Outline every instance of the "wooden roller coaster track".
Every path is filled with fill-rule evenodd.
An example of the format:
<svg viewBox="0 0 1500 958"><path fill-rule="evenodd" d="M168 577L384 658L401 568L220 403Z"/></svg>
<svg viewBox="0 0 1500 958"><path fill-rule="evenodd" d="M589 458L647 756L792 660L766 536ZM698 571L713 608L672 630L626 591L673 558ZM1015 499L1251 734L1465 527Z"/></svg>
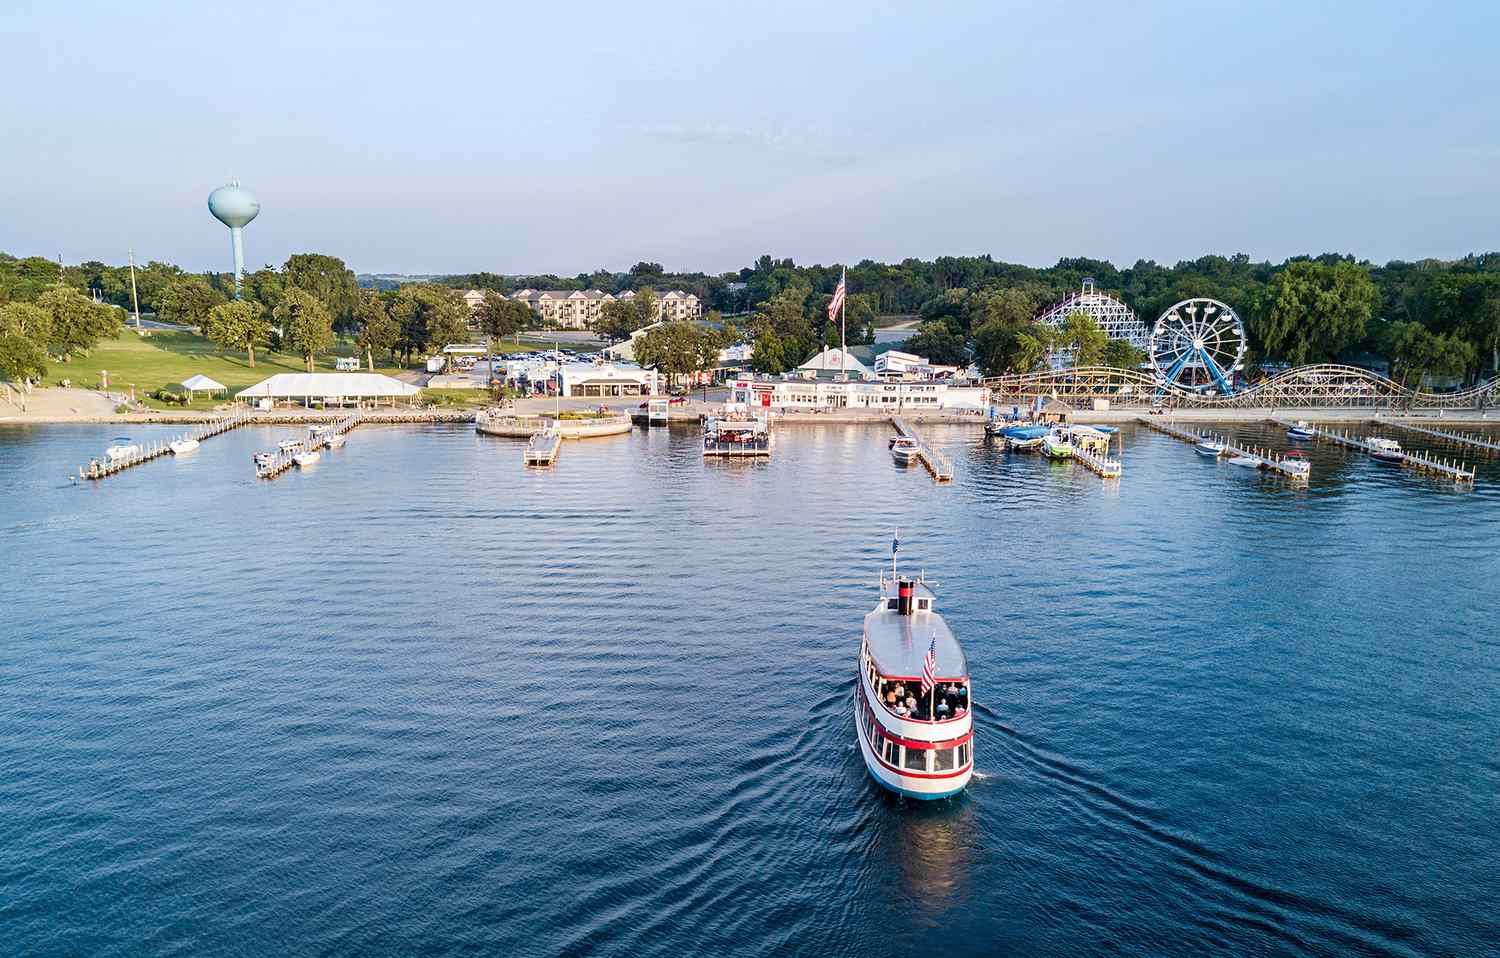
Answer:
<svg viewBox="0 0 1500 958"><path fill-rule="evenodd" d="M1165 384L1146 372L1102 366L1081 367L993 377L983 380L996 404L1043 396L1068 402L1107 399L1114 405L1146 405L1159 400L1178 407L1205 408L1359 408L1379 410L1485 409L1500 403L1500 377L1458 392L1434 393L1407 388L1384 376L1360 368L1334 364L1316 364L1289 369L1229 395L1199 392Z"/></svg>

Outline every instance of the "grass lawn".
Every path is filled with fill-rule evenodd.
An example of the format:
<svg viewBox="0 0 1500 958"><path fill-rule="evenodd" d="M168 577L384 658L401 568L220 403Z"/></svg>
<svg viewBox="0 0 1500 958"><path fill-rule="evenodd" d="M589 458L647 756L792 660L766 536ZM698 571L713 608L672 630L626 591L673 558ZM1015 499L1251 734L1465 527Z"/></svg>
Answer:
<svg viewBox="0 0 1500 958"><path fill-rule="evenodd" d="M486 406L493 402L493 397L489 390L483 389L442 388L433 389L422 390L421 399L436 406L453 407Z"/></svg>
<svg viewBox="0 0 1500 958"><path fill-rule="evenodd" d="M143 336L127 329L114 339L102 342L85 357L75 357L68 363L49 363L47 381L52 384L69 378L75 386L98 388L101 370L108 370L110 389L127 393L133 383L137 398L154 408L208 410L227 400L222 397L198 396L186 407L164 404L146 395L169 383L177 383L201 373L225 385L232 394L279 372L306 372L300 356L257 350L255 368L250 368L243 353L219 353L212 342L191 332L149 331ZM318 358L316 370L334 372L334 355L355 355L355 345L342 340L331 354ZM376 371L389 375L399 371L397 367L377 363Z"/></svg>

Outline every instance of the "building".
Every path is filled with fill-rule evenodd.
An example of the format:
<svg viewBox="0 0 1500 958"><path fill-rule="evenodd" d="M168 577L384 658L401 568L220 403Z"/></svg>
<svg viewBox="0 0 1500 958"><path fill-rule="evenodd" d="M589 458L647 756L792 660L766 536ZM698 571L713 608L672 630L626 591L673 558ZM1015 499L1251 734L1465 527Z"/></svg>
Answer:
<svg viewBox="0 0 1500 958"><path fill-rule="evenodd" d="M563 396L608 398L613 397L647 396L656 394L657 376L655 371L632 365L618 365L610 363L566 363L561 365L559 372Z"/></svg>
<svg viewBox="0 0 1500 958"><path fill-rule="evenodd" d="M483 303L485 296L485 292L475 289L470 289L462 294L461 298L471 311L477 310Z"/></svg>
<svg viewBox="0 0 1500 958"><path fill-rule="evenodd" d="M918 411L980 412L988 408L991 394L986 387L963 387L940 383L831 382L822 380L758 380L746 378L731 380L729 401L786 411L825 409L867 409L891 412Z"/></svg>
<svg viewBox="0 0 1500 958"><path fill-rule="evenodd" d="M384 375L369 373L283 373L274 375L236 394L236 399L258 405L291 404L329 406L372 405L386 403L393 405L400 399L414 400L420 391L416 386Z"/></svg>
<svg viewBox="0 0 1500 958"><path fill-rule="evenodd" d="M656 303L653 322L680 320L691 320L700 318L702 314L702 304L696 295L680 290L662 292L652 290ZM638 296L637 291L627 291L620 294L618 300L625 302L633 302Z"/></svg>
<svg viewBox="0 0 1500 958"><path fill-rule="evenodd" d="M615 297L598 289L588 290L545 290L523 289L511 295L513 299L524 302L539 316L544 324L571 329L588 329L599 318L605 303L614 301Z"/></svg>
<svg viewBox="0 0 1500 958"><path fill-rule="evenodd" d="M874 373L848 350L841 350L836 347L829 347L815 355L799 366L794 374L808 379L844 376L851 379L875 379Z"/></svg>
<svg viewBox="0 0 1500 958"><path fill-rule="evenodd" d="M659 320L659 321L632 332L627 340L617 343L601 351L612 359L634 362L636 359L634 351L635 344L640 337L672 320ZM720 362L735 359L734 349L747 350L748 347L738 346L720 350ZM699 326L721 331L725 328L724 324L700 320L695 320ZM748 350L740 358L740 360L748 359Z"/></svg>

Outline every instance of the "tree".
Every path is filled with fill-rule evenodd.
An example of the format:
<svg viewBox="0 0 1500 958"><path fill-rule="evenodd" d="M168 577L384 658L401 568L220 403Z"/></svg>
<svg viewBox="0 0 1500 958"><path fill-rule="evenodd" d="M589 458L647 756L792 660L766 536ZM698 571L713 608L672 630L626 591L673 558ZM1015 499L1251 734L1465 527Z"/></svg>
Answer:
<svg viewBox="0 0 1500 958"><path fill-rule="evenodd" d="M1109 339L1093 318L1082 312L1073 312L1066 317L1056 339L1057 345L1072 351L1072 365L1076 367L1097 366L1103 361Z"/></svg>
<svg viewBox="0 0 1500 958"><path fill-rule="evenodd" d="M1476 350L1472 344L1455 335L1451 336L1434 333L1414 321L1396 321L1386 325L1380 334L1381 346L1392 365L1392 374L1404 387L1410 384L1420 387L1423 376L1429 373L1456 374L1463 372L1475 359Z"/></svg>
<svg viewBox="0 0 1500 958"><path fill-rule="evenodd" d="M678 376L692 373L703 367L700 361L704 350L700 347L705 331L696 323L685 321L670 321L648 330L634 340L633 351L637 361L643 367L655 368L659 373L667 376L669 385L675 382ZM713 356L717 357L717 347Z"/></svg>
<svg viewBox="0 0 1500 958"><path fill-rule="evenodd" d="M1138 348L1126 339L1110 339L1105 347L1102 364L1121 369L1137 369L1147 362L1148 356L1146 352Z"/></svg>
<svg viewBox="0 0 1500 958"><path fill-rule="evenodd" d="M255 368L255 347L264 345L269 341L270 324L258 304L243 300L234 300L223 304L213 307L205 324L205 334L222 349L244 350L247 355L248 367Z"/></svg>
<svg viewBox="0 0 1500 958"><path fill-rule="evenodd" d="M632 276L654 276L664 274L664 269L661 264L657 263L642 261L631 267L630 272Z"/></svg>
<svg viewBox="0 0 1500 958"><path fill-rule="evenodd" d="M509 298L497 292L491 291L486 294L476 313L481 330L492 339L503 339L514 335L526 326L531 316L531 309L523 303ZM606 306L615 305L609 302Z"/></svg>
<svg viewBox="0 0 1500 958"><path fill-rule="evenodd" d="M402 285L391 307L391 315L398 325L400 332L397 342L406 362L410 362L413 353L462 341L467 331L468 307L456 297L452 289L432 284L413 284Z"/></svg>
<svg viewBox="0 0 1500 958"><path fill-rule="evenodd" d="M46 311L50 318L50 333L49 344L66 362L72 352L89 350L101 339L118 335L121 325L118 310L96 303L79 291L59 284L53 284L37 298L37 306Z"/></svg>
<svg viewBox="0 0 1500 958"><path fill-rule="evenodd" d="M785 346L773 327L767 325L755 336L749 364L754 371L770 375L777 375L789 368L785 353Z"/></svg>
<svg viewBox="0 0 1500 958"><path fill-rule="evenodd" d="M358 303L358 289L355 274L337 257L320 254L305 253L291 255L282 268L282 280L285 286L295 286L319 299L331 313L334 325L341 329L347 328L353 319L354 311Z"/></svg>
<svg viewBox="0 0 1500 958"><path fill-rule="evenodd" d="M189 275L171 280L157 299L157 314L162 320L187 326L201 327L208 319L210 311L225 300L225 296L213 288L203 276Z"/></svg>
<svg viewBox="0 0 1500 958"><path fill-rule="evenodd" d="M18 302L0 306L0 332L22 336L30 340L41 349L49 342L52 322L51 315L44 309L34 304Z"/></svg>
<svg viewBox="0 0 1500 958"><path fill-rule="evenodd" d="M640 289L630 303L634 308L636 316L634 329L641 329L658 321L659 313L656 296L651 289Z"/></svg>
<svg viewBox="0 0 1500 958"><path fill-rule="evenodd" d="M1297 260L1276 274L1271 284L1269 309L1256 330L1267 355L1283 359L1294 365L1333 360L1340 352L1361 341L1380 301L1380 295L1367 269L1347 260L1329 264Z"/></svg>
<svg viewBox="0 0 1500 958"><path fill-rule="evenodd" d="M922 323L915 334L906 343L906 351L924 356L932 363L937 364L962 366L970 362L963 337L955 333L944 320L936 320Z"/></svg>
<svg viewBox="0 0 1500 958"><path fill-rule="evenodd" d="M376 292L364 291L355 312L355 321L358 327L357 342L364 353L370 371L374 372L373 355L374 349L393 350L400 337L400 327L391 316L382 297Z"/></svg>
<svg viewBox="0 0 1500 958"><path fill-rule="evenodd" d="M1054 332L1052 328L1043 323L1034 323L1017 336L1015 370L1022 373L1034 371L1041 366L1054 344Z"/></svg>
<svg viewBox="0 0 1500 958"><path fill-rule="evenodd" d="M597 334L613 342L624 341L634 331L642 327L634 302L622 300L614 300L603 305L599 318L595 321L594 328Z"/></svg>
<svg viewBox="0 0 1500 958"><path fill-rule="evenodd" d="M44 379L46 372L46 353L35 340L7 329L0 331L0 375L13 382Z"/></svg>
<svg viewBox="0 0 1500 958"><path fill-rule="evenodd" d="M282 328L285 339L292 349L301 354L308 372L313 372L315 355L333 346L332 315L326 306L313 294L291 285L285 291L282 303L274 310L273 315Z"/></svg>

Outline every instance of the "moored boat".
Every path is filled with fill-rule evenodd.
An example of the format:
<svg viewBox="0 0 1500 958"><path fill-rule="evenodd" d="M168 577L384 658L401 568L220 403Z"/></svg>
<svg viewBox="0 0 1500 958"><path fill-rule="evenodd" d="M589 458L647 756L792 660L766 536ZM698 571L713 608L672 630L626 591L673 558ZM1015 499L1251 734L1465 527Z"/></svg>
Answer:
<svg viewBox="0 0 1500 958"><path fill-rule="evenodd" d="M527 465L550 465L556 460L561 444L561 434L556 426L549 426L529 437L522 461Z"/></svg>
<svg viewBox="0 0 1500 958"><path fill-rule="evenodd" d="M1195 451L1201 456L1215 459L1224 454L1227 448L1225 443L1205 434L1195 446Z"/></svg>
<svg viewBox="0 0 1500 958"><path fill-rule="evenodd" d="M294 454L293 459L297 466L303 468L313 465L320 459L321 455L319 451L313 450Z"/></svg>
<svg viewBox="0 0 1500 958"><path fill-rule="evenodd" d="M197 449L200 444L199 440L190 438L171 441L169 447L174 455L178 455L191 452Z"/></svg>
<svg viewBox="0 0 1500 958"><path fill-rule="evenodd" d="M326 444L331 448L340 448L345 444L346 438L345 434L340 433L327 436Z"/></svg>
<svg viewBox="0 0 1500 958"><path fill-rule="evenodd" d="M257 467L267 467L273 464L276 459L276 454L269 452L259 452L254 454L253 461Z"/></svg>
<svg viewBox="0 0 1500 958"><path fill-rule="evenodd" d="M1382 463L1391 464L1401 464L1406 457L1397 441L1383 437L1374 437L1367 440L1371 456Z"/></svg>
<svg viewBox="0 0 1500 958"><path fill-rule="evenodd" d="M294 453L303 449L305 444L303 440L299 439L290 439L281 441L277 444L280 451L284 453Z"/></svg>
<svg viewBox="0 0 1500 958"><path fill-rule="evenodd" d="M1049 431L1049 427L1039 426L1010 426L1001 430L1001 435L1005 438L1008 448L1019 450L1036 450L1041 448Z"/></svg>
<svg viewBox="0 0 1500 958"><path fill-rule="evenodd" d="M117 437L110 446L105 449L105 457L111 461L129 458L140 454L142 450L140 445L134 442L128 437Z"/></svg>
<svg viewBox="0 0 1500 958"><path fill-rule="evenodd" d="M710 415L703 420L703 455L708 456L726 456L730 457L751 456L769 456L771 439L768 419L761 415L752 416L744 404L726 404L723 415Z"/></svg>
<svg viewBox="0 0 1500 958"><path fill-rule="evenodd" d="M1253 469L1259 469L1262 461L1255 457L1241 455L1232 457L1228 460L1230 465L1242 468Z"/></svg>
<svg viewBox="0 0 1500 958"><path fill-rule="evenodd" d="M973 731L968 663L958 640L935 608L936 596L925 579L899 577L892 571L890 578L881 574L879 605L865 617L855 696L856 725L863 760L872 779L889 790L914 799L938 799L955 795L966 787L973 775Z"/></svg>
<svg viewBox="0 0 1500 958"><path fill-rule="evenodd" d="M1290 439L1297 440L1310 440L1315 438L1317 434L1316 429L1305 420L1298 420L1287 429L1287 435Z"/></svg>
<svg viewBox="0 0 1500 958"><path fill-rule="evenodd" d="M1043 439L1042 447L1043 451L1049 458L1058 459L1067 459L1073 456L1073 446L1068 436L1063 430L1054 428Z"/></svg>
<svg viewBox="0 0 1500 958"><path fill-rule="evenodd" d="M918 447L916 442L910 438L902 436L893 438L889 442L889 449L893 459L897 464L908 465L916 460L918 453Z"/></svg>

